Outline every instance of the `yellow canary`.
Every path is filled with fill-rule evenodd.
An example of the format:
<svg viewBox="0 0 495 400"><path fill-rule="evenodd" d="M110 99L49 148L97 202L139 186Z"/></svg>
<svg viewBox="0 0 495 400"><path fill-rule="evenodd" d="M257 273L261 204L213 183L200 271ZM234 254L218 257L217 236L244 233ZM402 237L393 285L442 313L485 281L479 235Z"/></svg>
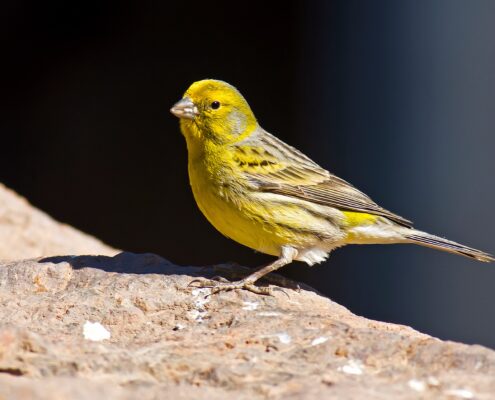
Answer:
<svg viewBox="0 0 495 400"><path fill-rule="evenodd" d="M212 288L214 293L224 290L246 289L261 294L270 294L270 288L254 286L255 280L297 259L311 265L324 261L333 249L349 244L374 244L413 243L458 254L484 262L495 261L490 254L412 228L411 222L379 206L366 195L321 167L299 151L283 142L260 127L248 103L236 88L225 82L217 80L202 80L192 84L179 102L172 107L171 112L180 119L180 126L187 143L189 179L195 199L200 209L213 226L226 236L257 251L279 257L275 261L237 282L202 280L199 286Z"/></svg>

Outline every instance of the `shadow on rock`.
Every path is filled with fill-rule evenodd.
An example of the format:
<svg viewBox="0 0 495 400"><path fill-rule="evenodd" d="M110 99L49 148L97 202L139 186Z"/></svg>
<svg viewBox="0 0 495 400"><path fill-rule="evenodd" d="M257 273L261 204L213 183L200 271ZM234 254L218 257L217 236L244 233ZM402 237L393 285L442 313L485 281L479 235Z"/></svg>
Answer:
<svg viewBox="0 0 495 400"><path fill-rule="evenodd" d="M52 263L56 264L65 262L71 265L72 269L93 268L109 272L140 274L184 275L201 276L212 267L202 267L178 266L159 256L151 253L140 254L136 254L128 252L122 252L112 257L110 256L103 256L85 255L77 256L71 255L46 257L39 260L40 263Z"/></svg>
<svg viewBox="0 0 495 400"><path fill-rule="evenodd" d="M151 253L140 254L136 254L128 252L122 252L112 257L108 256L94 256L90 255L76 256L72 255L64 256L53 256L40 259L38 262L43 263L69 263L73 269L92 268L99 269L108 272L139 274L184 275L195 277L202 277L211 279L216 276L221 276L230 280L234 280L241 279L253 272L254 269L244 267L234 263L229 263L211 266L198 267L190 266L178 266L159 256ZM259 284L273 284L288 288L295 289L300 288L317 292L312 288L303 284L299 284L280 275L272 273L260 280Z"/></svg>

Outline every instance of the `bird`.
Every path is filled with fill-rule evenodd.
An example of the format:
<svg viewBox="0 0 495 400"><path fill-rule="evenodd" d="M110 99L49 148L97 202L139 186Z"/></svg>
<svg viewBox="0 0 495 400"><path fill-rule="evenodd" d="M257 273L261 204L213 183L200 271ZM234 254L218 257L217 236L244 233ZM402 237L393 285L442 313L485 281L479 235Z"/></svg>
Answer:
<svg viewBox="0 0 495 400"><path fill-rule="evenodd" d="M258 286L254 283L264 276L294 261L302 261L310 266L325 261L332 250L350 244L381 244L410 243L441 250L484 262L495 261L490 254L413 228L412 222L381 207L368 196L344 180L329 172L300 151L269 133L260 126L247 101L235 87L221 80L205 79L193 83L169 111L180 119L180 130L185 138L188 154L188 175L194 198L199 208L211 224L225 236L256 251L277 257L275 261L261 267L244 278L233 282L223 279L197 279L192 282L197 287L210 288L212 293L242 289L265 295L274 294L270 287Z"/></svg>

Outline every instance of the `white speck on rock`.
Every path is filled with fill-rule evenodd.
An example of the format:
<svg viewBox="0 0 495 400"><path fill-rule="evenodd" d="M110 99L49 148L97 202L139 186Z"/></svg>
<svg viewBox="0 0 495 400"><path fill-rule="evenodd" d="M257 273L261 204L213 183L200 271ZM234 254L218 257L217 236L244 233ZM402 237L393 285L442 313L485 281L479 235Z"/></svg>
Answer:
<svg viewBox="0 0 495 400"><path fill-rule="evenodd" d="M436 377L430 376L427 378L427 382L429 386L439 386L440 384L440 382Z"/></svg>
<svg viewBox="0 0 495 400"><path fill-rule="evenodd" d="M276 335L281 343L286 344L292 343L291 342L292 338L291 337L289 334L284 332L285 333L281 333L277 334Z"/></svg>
<svg viewBox="0 0 495 400"><path fill-rule="evenodd" d="M350 360L347 364L338 368L338 370L347 374L356 375L361 375L363 372L363 366L361 362L359 361L354 360Z"/></svg>
<svg viewBox="0 0 495 400"><path fill-rule="evenodd" d="M256 310L258 307L259 303L257 302L244 301L243 304L244 305L242 308L243 310L250 311Z"/></svg>
<svg viewBox="0 0 495 400"><path fill-rule="evenodd" d="M210 297L207 296L211 294L211 289L207 288L197 288L199 289L195 289L191 292L193 296L198 298L194 300L194 306L199 309L203 309L205 304L206 304L210 301Z"/></svg>
<svg viewBox="0 0 495 400"><path fill-rule="evenodd" d="M474 395L470 390L466 389L458 388L460 389L452 389L445 391L445 394L448 395L464 399L470 399L474 398Z"/></svg>
<svg viewBox="0 0 495 400"><path fill-rule="evenodd" d="M325 337L321 336L312 340L311 345L311 346L315 346L326 342L327 340L328 342L328 337Z"/></svg>
<svg viewBox="0 0 495 400"><path fill-rule="evenodd" d="M196 288L192 290L191 293L194 297L199 297L197 296L203 295L205 296L210 294L211 293L211 289L209 288Z"/></svg>
<svg viewBox="0 0 495 400"><path fill-rule="evenodd" d="M200 309L204 309L204 307L209 301L209 299L207 298L200 298L196 300L195 299L194 304L195 308Z"/></svg>
<svg viewBox="0 0 495 400"><path fill-rule="evenodd" d="M85 321L83 328L83 335L86 340L96 341L100 341L105 340L110 338L111 336L110 332L98 322L93 323L89 321Z"/></svg>
<svg viewBox="0 0 495 400"><path fill-rule="evenodd" d="M416 379L412 379L408 381L408 386L412 389L419 392L423 392L426 388L426 385L424 381L421 381Z"/></svg>
<svg viewBox="0 0 495 400"><path fill-rule="evenodd" d="M197 309L193 309L188 312L188 315L189 319L193 320L200 323L203 322L203 318L207 315L207 312L206 311L202 311Z"/></svg>
<svg viewBox="0 0 495 400"><path fill-rule="evenodd" d="M277 312L260 312L256 315L266 317L273 317L280 316L281 314Z"/></svg>
<svg viewBox="0 0 495 400"><path fill-rule="evenodd" d="M210 300L211 288L195 288L191 293L194 298L193 305L194 308L188 312L188 318L194 320L197 322L203 322L203 318L207 315L207 311L205 310L205 306Z"/></svg>
<svg viewBox="0 0 495 400"><path fill-rule="evenodd" d="M176 330L181 330L185 329L185 325L181 324L182 323L177 323L174 328Z"/></svg>

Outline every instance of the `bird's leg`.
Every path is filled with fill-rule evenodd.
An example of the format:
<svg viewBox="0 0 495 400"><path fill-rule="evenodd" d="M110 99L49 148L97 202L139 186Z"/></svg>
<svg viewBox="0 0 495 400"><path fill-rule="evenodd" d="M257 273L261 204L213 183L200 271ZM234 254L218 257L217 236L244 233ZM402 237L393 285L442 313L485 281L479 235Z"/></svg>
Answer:
<svg viewBox="0 0 495 400"><path fill-rule="evenodd" d="M224 291L243 289L250 291L257 294L271 295L273 290L269 287L259 287L253 284L267 274L276 270L290 263L297 255L297 250L291 247L285 246L282 249L280 257L272 263L266 266L265 266L242 279L234 282L217 281L206 279L196 279L191 281L189 285L194 284L195 287L204 288L212 288L211 294L215 294Z"/></svg>

